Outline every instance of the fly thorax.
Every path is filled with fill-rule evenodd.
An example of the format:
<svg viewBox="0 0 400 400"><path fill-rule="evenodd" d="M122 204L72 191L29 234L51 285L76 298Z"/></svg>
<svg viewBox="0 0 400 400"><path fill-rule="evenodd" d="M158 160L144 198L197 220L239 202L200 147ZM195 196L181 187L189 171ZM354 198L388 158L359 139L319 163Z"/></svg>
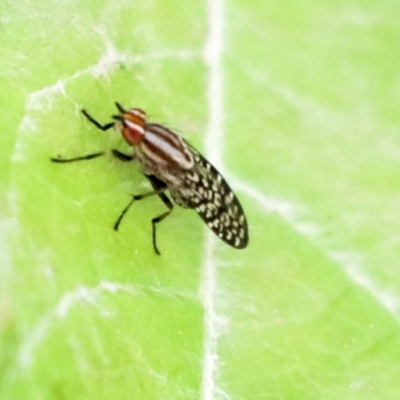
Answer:
<svg viewBox="0 0 400 400"><path fill-rule="evenodd" d="M182 139L169 129L157 124L147 124L145 127L145 134L143 140L138 147L144 158L146 158L148 163L153 163L161 168L170 169L191 169L194 165L194 159L187 146Z"/></svg>

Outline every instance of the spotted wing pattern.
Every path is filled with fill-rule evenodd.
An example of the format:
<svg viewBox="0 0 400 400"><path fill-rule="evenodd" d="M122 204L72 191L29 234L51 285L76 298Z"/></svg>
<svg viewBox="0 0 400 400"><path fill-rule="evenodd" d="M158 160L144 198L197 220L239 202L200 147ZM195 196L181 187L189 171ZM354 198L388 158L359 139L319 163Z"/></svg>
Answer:
<svg viewBox="0 0 400 400"><path fill-rule="evenodd" d="M183 174L180 187L175 189L170 189L171 195L178 204L184 206L195 209L199 215L211 230L221 239L228 244L239 249L246 247L249 239L247 221L244 212L238 199L226 181L213 165L208 162L198 151L188 144L188 147L194 159L194 168L187 171L181 171Z"/></svg>

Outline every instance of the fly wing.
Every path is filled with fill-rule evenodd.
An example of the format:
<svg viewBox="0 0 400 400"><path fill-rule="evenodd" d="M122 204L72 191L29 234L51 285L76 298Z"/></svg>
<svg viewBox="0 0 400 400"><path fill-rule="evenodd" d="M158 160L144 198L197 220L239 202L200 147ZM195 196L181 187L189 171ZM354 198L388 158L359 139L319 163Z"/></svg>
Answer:
<svg viewBox="0 0 400 400"><path fill-rule="evenodd" d="M238 199L226 181L213 165L208 162L198 151L188 144L195 161L194 169L188 173L193 181L193 177L197 179L195 193L191 202L191 208L195 209L199 215L211 230L220 238L225 242L235 248L241 249L246 247L249 239L248 232L248 227L246 217Z"/></svg>

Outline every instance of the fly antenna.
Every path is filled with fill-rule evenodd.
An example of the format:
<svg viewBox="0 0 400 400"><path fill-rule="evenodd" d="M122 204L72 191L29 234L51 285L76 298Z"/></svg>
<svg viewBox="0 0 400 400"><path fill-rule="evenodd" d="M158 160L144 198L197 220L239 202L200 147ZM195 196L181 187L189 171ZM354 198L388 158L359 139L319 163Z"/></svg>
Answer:
<svg viewBox="0 0 400 400"><path fill-rule="evenodd" d="M124 113L127 111L117 102L115 102L115 104L118 109L120 113Z"/></svg>

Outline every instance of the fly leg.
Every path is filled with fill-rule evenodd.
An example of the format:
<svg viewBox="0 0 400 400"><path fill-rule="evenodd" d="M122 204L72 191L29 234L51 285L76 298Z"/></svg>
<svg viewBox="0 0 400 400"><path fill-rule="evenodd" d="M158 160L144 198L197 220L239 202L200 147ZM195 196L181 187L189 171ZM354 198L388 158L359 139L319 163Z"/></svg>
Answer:
<svg viewBox="0 0 400 400"><path fill-rule="evenodd" d="M51 158L51 161L57 163L64 163L80 161L89 160L96 158L105 154L105 152L99 152L90 154L87 155L70 158L55 157ZM99 129L103 131L105 131L113 127L115 122L111 122L104 125L102 125L92 117L84 110L81 110L82 114L92 123Z"/></svg>
<svg viewBox="0 0 400 400"><path fill-rule="evenodd" d="M131 200L121 213L114 225L114 230L118 230L120 224L123 218L135 201L138 201L150 197L154 195L158 195L165 205L167 206L168 210L164 213L156 217L151 220L152 226L152 237L153 247L156 254L161 255L160 251L159 251L157 246L156 231L157 224L167 217L172 211L173 205L171 201L165 193L167 187L165 183L152 175L145 175L149 180L154 190L153 191L138 195L134 195Z"/></svg>

